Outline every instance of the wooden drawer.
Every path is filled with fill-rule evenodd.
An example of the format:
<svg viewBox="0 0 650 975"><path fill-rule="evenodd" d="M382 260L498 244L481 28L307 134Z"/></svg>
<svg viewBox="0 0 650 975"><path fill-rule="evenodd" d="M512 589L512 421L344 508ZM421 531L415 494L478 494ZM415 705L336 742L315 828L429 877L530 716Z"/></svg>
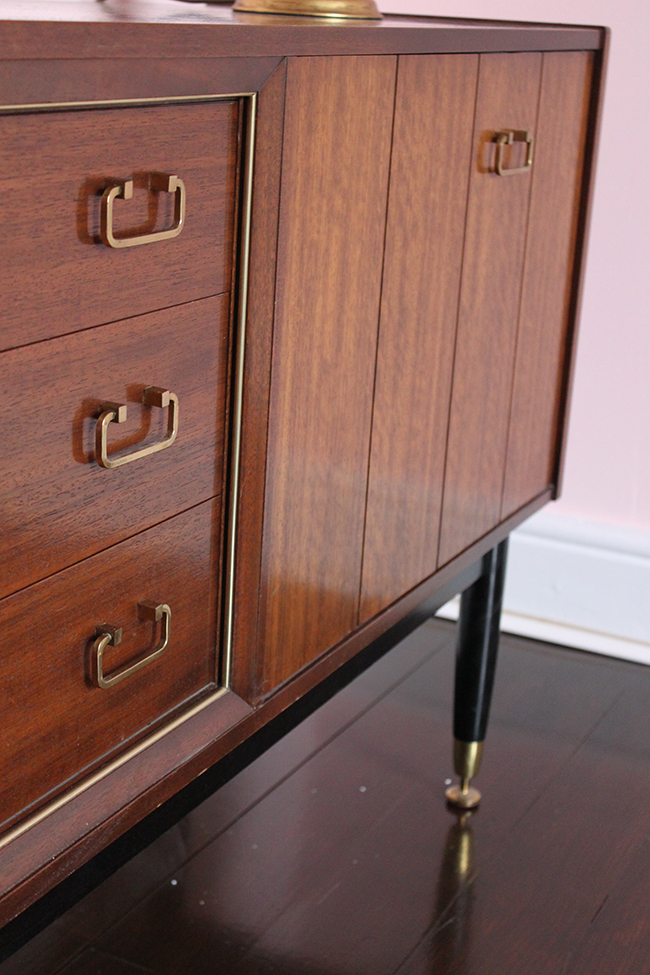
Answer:
<svg viewBox="0 0 650 975"><path fill-rule="evenodd" d="M3 727L0 746L3 787L0 794L0 823L6 823L34 804L69 786L79 775L130 742L194 696L214 685L216 670L215 648L216 580L220 501L216 498L0 602L0 692L3 703ZM170 605L171 613L169 645L160 657L108 690L92 684L91 662L96 627L106 623L123 628L122 644L105 648L105 668L108 675L155 648L161 626L138 618L138 604L142 599Z"/></svg>
<svg viewBox="0 0 650 975"><path fill-rule="evenodd" d="M222 492L228 328L228 296L219 296L4 353L0 358L4 395L0 421L0 457L3 473L0 491L0 597L9 594ZM96 461L95 435L103 402L114 401L128 405L126 422L108 425L109 457L122 456L166 439L169 410L142 405L143 389L150 385L163 387L178 395L178 434L171 446L114 470L103 469Z"/></svg>
<svg viewBox="0 0 650 975"><path fill-rule="evenodd" d="M218 101L209 103L135 107L1 117L0 122L0 190L3 202L0 212L0 239L12 242L3 252L3 299L0 311L0 348L4 349L229 290L232 263L239 101ZM100 232L102 193L116 180L134 179L133 199L114 201L115 236L157 232L173 225L175 200L181 194L147 189L151 173L167 173L183 179L187 214L179 236L134 247L114 249L102 243Z"/></svg>

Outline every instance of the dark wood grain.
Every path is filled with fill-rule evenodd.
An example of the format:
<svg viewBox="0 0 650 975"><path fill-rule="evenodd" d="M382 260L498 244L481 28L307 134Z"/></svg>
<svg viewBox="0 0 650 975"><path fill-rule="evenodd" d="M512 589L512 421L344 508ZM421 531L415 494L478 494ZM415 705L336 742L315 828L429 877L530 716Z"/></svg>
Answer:
<svg viewBox="0 0 650 975"><path fill-rule="evenodd" d="M638 858L647 855L648 824L643 801L650 785L650 770L645 759L645 743L650 730L647 708L647 670L629 665L603 661L603 677L608 677L615 692L610 704L526 814L488 861L477 860L478 875L472 885L472 932L464 951L466 972L493 975L505 971L517 975L535 971L576 975L626 975L645 970L648 954L647 926L643 901L636 904L637 922L633 925L620 916L621 927L614 927L627 889L633 884L643 897L643 870ZM431 939L427 938L429 970L451 975L455 968L443 968L440 961L445 942L445 923L454 925L451 910ZM576 687L582 707L602 683L594 672L600 662L593 661L592 675L585 674L584 692ZM404 968L404 975L428 970L414 966ZM590 801L575 802L576 789Z"/></svg>
<svg viewBox="0 0 650 975"><path fill-rule="evenodd" d="M278 261L261 590L260 641L264 658L263 693L267 693L345 635L357 624L372 398L378 322L396 66L395 58L308 58L288 61Z"/></svg>
<svg viewBox="0 0 650 975"><path fill-rule="evenodd" d="M286 68L284 63L260 92L257 121L251 235L250 275L242 416L236 571L235 618L233 640L231 685L234 691L251 703L257 696L257 633L267 436L275 291L275 280Z"/></svg>
<svg viewBox="0 0 650 975"><path fill-rule="evenodd" d="M184 58L121 58L116 50L114 59L22 60L19 65L10 61L0 61L0 105L25 105L117 99L137 99L249 93L260 90L282 60L280 56L247 58L224 57Z"/></svg>
<svg viewBox="0 0 650 975"><path fill-rule="evenodd" d="M499 522L507 442L508 422L531 184L530 173L501 178L493 170L495 132L506 129L525 129L535 133L541 70L541 54L481 55L467 223L446 463L439 557L440 565ZM514 153L509 166L522 165L523 159Z"/></svg>
<svg viewBox="0 0 650 975"><path fill-rule="evenodd" d="M530 215L517 345L502 511L506 516L552 482L557 450L558 425L571 305L576 236L581 195L585 141L590 100L592 56L587 52L544 54Z"/></svg>
<svg viewBox="0 0 650 975"><path fill-rule="evenodd" d="M62 790L101 759L132 742L135 736L168 716L183 702L215 684L215 564L221 505L218 500L206 503L0 602L3 715L2 757L3 783L0 818L4 825L36 803ZM161 658L111 689L98 689L90 680L90 656L97 626L106 623L123 628L122 645L105 650L105 669L109 674L149 651L161 638L158 629L138 618L137 605L142 599L169 604L172 612L170 645Z"/></svg>
<svg viewBox="0 0 650 975"><path fill-rule="evenodd" d="M364 546L360 617L364 621L436 570L449 405L478 67L477 55L402 57L399 61L377 367L373 413L372 440Z"/></svg>
<svg viewBox="0 0 650 975"><path fill-rule="evenodd" d="M5 203L0 212L0 237L13 243L3 256L3 301L0 316L0 349L15 346L229 290L232 254L238 102L217 102L210 104L129 108L0 117L1 153ZM172 225L173 194L147 192L148 173L157 171L176 174L184 180L187 193L187 220L179 237L138 247L114 250L103 245L98 237L101 194L111 178L134 178L136 187L132 201L115 201L115 231L122 234L139 227L142 233Z"/></svg>
<svg viewBox="0 0 650 975"><path fill-rule="evenodd" d="M131 10L123 13L88 2L63 5L57 0L17 6L5 0L0 8L0 58L17 59L81 58L108 59L121 58L246 57L258 56L457 53L496 51L599 49L603 42L603 30L595 27L572 27L456 20L441 18L386 16L383 21L350 25L324 22L313 24L301 17L248 15L235 13L225 5L192 8L190 15L179 12L179 8L161 3L154 12L140 8L135 16Z"/></svg>
<svg viewBox="0 0 650 975"><path fill-rule="evenodd" d="M228 295L224 295L53 340L4 353L0 358L4 399L0 420L3 476L0 491L2 530L0 534L0 595L7 595L220 492L223 467ZM109 457L161 441L167 434L167 411L142 406L142 391L148 385L162 386L177 394L179 401L179 431L176 441L164 450L113 470L102 469L95 460L95 429L103 401L127 403L128 415L124 424L111 423L108 433Z"/></svg>

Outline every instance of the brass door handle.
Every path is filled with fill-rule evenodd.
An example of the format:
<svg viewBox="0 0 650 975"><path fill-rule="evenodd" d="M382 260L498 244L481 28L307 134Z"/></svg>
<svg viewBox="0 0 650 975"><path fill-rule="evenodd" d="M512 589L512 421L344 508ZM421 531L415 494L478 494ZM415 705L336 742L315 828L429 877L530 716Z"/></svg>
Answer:
<svg viewBox="0 0 650 975"><path fill-rule="evenodd" d="M170 639L171 617L170 607L166 604L158 604L148 601L138 603L138 615L140 619L149 620L154 623L161 622L161 637L159 642L151 653L131 664L127 665L108 676L104 676L103 661L104 649L109 645L116 646L120 644L122 637L122 629L105 624L97 627L91 660L91 674L93 682L97 687L106 689L114 686L160 657L167 647Z"/></svg>
<svg viewBox="0 0 650 975"><path fill-rule="evenodd" d="M497 133L493 139L496 143L495 162L495 170L498 175L503 176L510 176L525 173L531 169L533 160L533 147L534 139L530 132L526 130L505 130ZM516 142L525 142L527 147L525 164L521 167L509 168L505 168L503 164L503 148L514 144Z"/></svg>
<svg viewBox="0 0 650 975"><path fill-rule="evenodd" d="M95 455L97 463L105 469L114 469L165 449L172 445L178 433L179 405L177 396L168 390L160 387L148 386L143 391L142 401L144 405L163 409L168 407L168 428L166 436L159 442L119 457L112 458L108 457L108 429L111 422L121 423L125 421L127 416L127 405L109 402L102 404L95 432Z"/></svg>
<svg viewBox="0 0 650 975"><path fill-rule="evenodd" d="M152 172L149 177L149 189L154 192L166 192L175 194L173 225L168 229L137 236L125 237L115 237L113 230L113 217L114 203L116 199L130 200L133 195L133 180L121 181L107 188L102 195L100 233L102 241L109 248L124 248L137 246L173 238L180 234L184 226L186 209L186 194L184 182L178 176Z"/></svg>

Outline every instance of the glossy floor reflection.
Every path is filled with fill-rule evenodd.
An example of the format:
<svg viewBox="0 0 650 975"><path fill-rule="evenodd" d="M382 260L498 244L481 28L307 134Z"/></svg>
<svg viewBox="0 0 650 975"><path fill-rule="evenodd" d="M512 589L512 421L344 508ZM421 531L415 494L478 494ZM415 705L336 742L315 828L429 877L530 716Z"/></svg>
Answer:
<svg viewBox="0 0 650 975"><path fill-rule="evenodd" d="M479 781L484 801L476 813L454 813L444 805L445 780L451 776L450 708L453 670L454 626L436 620L423 627L4 964L0 975L208 975L546 975L650 975L650 924L645 907L650 890L650 707L650 669L504 636L489 737Z"/></svg>

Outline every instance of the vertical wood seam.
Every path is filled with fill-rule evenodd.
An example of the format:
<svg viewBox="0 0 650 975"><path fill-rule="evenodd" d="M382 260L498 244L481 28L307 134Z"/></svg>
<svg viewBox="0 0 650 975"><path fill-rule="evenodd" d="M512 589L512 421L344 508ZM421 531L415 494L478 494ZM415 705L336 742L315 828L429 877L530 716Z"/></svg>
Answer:
<svg viewBox="0 0 650 975"><path fill-rule="evenodd" d="M381 323L383 290L384 286L387 236L390 205L391 179L393 160L394 139L400 55L395 57L395 76L393 110L387 179L386 203L384 229L384 235L377 318L377 326L374 370L371 403L370 426L368 442L368 454L362 538L358 600L357 598L356 625L359 626L363 583L366 535L372 450L372 441L374 424L375 404Z"/></svg>
<svg viewBox="0 0 650 975"><path fill-rule="evenodd" d="M505 453L502 474L501 495L499 509L499 523L503 520L505 514L503 510L508 459L510 452L510 437L515 380L520 336L524 286L526 275L526 266L529 255L529 244L530 220L534 187L537 170L533 168L530 179L524 241L524 248L521 274L519 284L519 299L517 309L517 320L510 381L510 391L505 441ZM534 133L536 141L539 128L541 100L544 82L544 71L546 63L545 54L541 53L541 62L537 104Z"/></svg>
<svg viewBox="0 0 650 975"><path fill-rule="evenodd" d="M474 154L474 134L476 126L476 117L478 102L481 62L483 56L479 54L477 58L475 80L475 101L472 122L472 131L470 140L465 201L465 216L461 254L461 264L458 283L458 290L456 319L452 357L452 373L448 398L447 421L447 430L445 442L443 473L438 529L438 540L436 558L436 569L440 568L440 554L443 518L445 503L445 492L447 481L447 466L451 419L451 411L456 371L456 359L459 321L460 317L460 302L462 291L466 250L466 245L471 184L471 177Z"/></svg>

